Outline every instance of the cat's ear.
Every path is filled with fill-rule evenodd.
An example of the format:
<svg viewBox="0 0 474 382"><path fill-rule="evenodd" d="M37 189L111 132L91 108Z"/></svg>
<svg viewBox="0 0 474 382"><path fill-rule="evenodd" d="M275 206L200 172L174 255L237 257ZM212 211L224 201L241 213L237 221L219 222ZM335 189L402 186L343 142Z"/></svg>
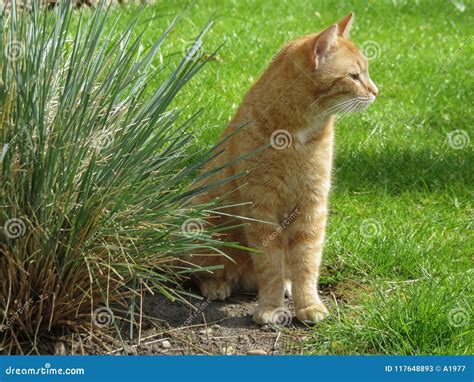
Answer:
<svg viewBox="0 0 474 382"><path fill-rule="evenodd" d="M349 14L342 19L337 23L339 29L338 32L339 36L341 36L345 38L349 38L350 30L351 30L354 18L354 12L350 12Z"/></svg>
<svg viewBox="0 0 474 382"><path fill-rule="evenodd" d="M314 46L314 58L315 68L317 68L324 60L333 46L337 42L338 32L338 25L334 24L320 33L317 37Z"/></svg>

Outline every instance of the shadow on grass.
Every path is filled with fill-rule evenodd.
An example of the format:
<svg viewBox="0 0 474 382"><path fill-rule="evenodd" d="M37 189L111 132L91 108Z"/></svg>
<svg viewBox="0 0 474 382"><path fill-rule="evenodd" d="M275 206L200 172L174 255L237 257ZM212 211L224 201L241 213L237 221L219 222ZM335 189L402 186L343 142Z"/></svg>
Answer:
<svg viewBox="0 0 474 382"><path fill-rule="evenodd" d="M474 164L474 152L469 146L461 150L453 150L440 154L428 149L415 151L408 149L388 150L378 153L373 153L365 151L343 152L337 155L335 166L335 187L338 192L351 191L367 191L373 189L383 189L387 194L397 195L405 192L420 191L432 192L438 190L454 189L460 192L468 192L467 188L474 182L473 170Z"/></svg>

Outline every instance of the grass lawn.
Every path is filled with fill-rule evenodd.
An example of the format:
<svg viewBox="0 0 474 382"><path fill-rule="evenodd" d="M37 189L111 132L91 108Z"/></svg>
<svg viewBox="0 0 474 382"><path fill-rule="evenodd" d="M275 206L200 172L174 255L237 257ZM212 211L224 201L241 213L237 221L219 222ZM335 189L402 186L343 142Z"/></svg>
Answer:
<svg viewBox="0 0 474 382"><path fill-rule="evenodd" d="M330 219L320 284L332 316L312 330L305 344L296 346L294 351L312 354L472 354L472 269L473 259L472 220L473 150L469 138L473 138L472 97L473 89L473 3L438 1L346 1L337 6L331 1L282 0L276 1L198 1L192 5L181 1L165 1L147 8L142 17L143 27L148 26L143 41L151 43L177 13L182 12L182 19L171 33L162 51L163 64L179 58L211 17L215 22L205 38L203 49L208 54L225 42L218 54L184 90L176 107L185 107L185 114L190 115L203 107L195 129L209 128L198 135L196 147L212 144L233 114L245 93L283 43L297 36L318 31L353 10L356 16L352 37L370 59L371 76L381 91L378 99L366 112L340 120L336 129L336 155ZM121 22L127 23L129 8Z"/></svg>

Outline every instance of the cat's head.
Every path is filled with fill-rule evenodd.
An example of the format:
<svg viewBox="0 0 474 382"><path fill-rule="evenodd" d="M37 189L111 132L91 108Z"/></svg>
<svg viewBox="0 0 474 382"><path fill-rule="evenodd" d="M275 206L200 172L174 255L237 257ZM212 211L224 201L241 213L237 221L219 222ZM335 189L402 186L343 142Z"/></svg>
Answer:
<svg viewBox="0 0 474 382"><path fill-rule="evenodd" d="M351 26L355 15L351 13L341 20L319 33L303 37L295 42L293 53L297 55L296 59L306 69L306 87L314 99L313 105L321 112L329 114L344 113L352 111L359 111L370 105L375 99L378 93L378 88L370 78L368 70L368 62L361 51L348 39Z"/></svg>

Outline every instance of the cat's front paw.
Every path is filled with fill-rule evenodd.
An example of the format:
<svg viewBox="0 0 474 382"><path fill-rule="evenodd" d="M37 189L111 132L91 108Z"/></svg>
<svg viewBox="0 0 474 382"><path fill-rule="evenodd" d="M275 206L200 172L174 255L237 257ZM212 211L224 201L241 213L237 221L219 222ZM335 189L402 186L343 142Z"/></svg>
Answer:
<svg viewBox="0 0 474 382"><path fill-rule="evenodd" d="M219 279L210 279L198 282L199 288L203 296L212 301L217 300L224 300L231 295L232 289L231 282L227 280Z"/></svg>
<svg viewBox="0 0 474 382"><path fill-rule="evenodd" d="M290 298L292 297L292 285L291 281L285 281L285 297Z"/></svg>
<svg viewBox="0 0 474 382"><path fill-rule="evenodd" d="M256 323L261 325L268 324L273 324L287 326L291 320L291 313L286 309L282 307L266 306L258 306L255 310L253 315L253 319Z"/></svg>
<svg viewBox="0 0 474 382"><path fill-rule="evenodd" d="M296 309L296 315L297 319L303 322L309 322L316 323L324 319L329 313L325 305L321 303L318 303L302 309Z"/></svg>

